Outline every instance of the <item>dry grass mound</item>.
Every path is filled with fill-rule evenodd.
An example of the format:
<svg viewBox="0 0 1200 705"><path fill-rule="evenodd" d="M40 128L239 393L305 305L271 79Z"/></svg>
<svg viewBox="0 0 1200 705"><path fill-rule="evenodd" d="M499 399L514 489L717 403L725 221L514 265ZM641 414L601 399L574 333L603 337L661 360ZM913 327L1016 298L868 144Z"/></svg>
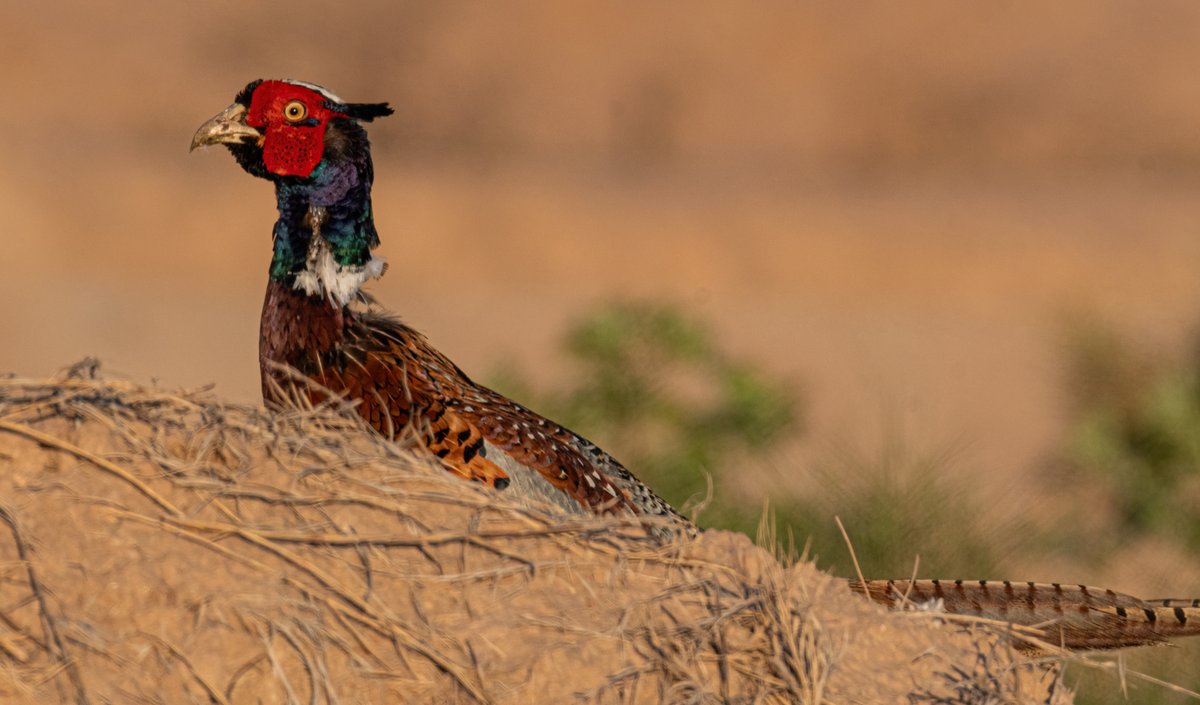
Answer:
<svg viewBox="0 0 1200 705"><path fill-rule="evenodd" d="M0 703L63 703L678 703L949 703L1070 702L1054 666L1029 664L993 635L925 613L887 614L806 563L786 567L742 536L718 531L665 543L638 521L571 518L455 479L423 458L365 431L353 415L332 408L278 413L226 404L203 393L171 393L94 376L94 366L80 365L57 381L0 379Z"/></svg>

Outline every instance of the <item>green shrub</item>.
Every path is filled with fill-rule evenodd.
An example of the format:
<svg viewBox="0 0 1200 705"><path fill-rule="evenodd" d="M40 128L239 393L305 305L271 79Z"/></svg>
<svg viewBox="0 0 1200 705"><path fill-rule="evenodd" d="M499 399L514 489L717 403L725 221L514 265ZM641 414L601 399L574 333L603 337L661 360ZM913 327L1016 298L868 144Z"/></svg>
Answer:
<svg viewBox="0 0 1200 705"><path fill-rule="evenodd" d="M1100 482L1120 524L1118 531L1124 537L1153 534L1200 550L1200 449L1200 360L1194 356L1179 362L1157 359L1121 340L1111 331L1093 323L1078 327L1071 336L1069 350L1068 387L1074 416L1065 455L1076 477Z"/></svg>
<svg viewBox="0 0 1200 705"><path fill-rule="evenodd" d="M719 485L736 481L736 470L748 458L761 457L789 435L800 432L800 403L795 389L746 364L733 360L716 346L708 329L673 306L641 302L626 302L610 305L571 328L563 345L575 367L574 382L554 392L537 392L520 376L511 372L494 380L494 386L591 439L615 455L677 508L692 505L708 494L708 475ZM720 492L700 516L701 523L734 527L752 534L762 508L756 505L751 512L732 503Z"/></svg>

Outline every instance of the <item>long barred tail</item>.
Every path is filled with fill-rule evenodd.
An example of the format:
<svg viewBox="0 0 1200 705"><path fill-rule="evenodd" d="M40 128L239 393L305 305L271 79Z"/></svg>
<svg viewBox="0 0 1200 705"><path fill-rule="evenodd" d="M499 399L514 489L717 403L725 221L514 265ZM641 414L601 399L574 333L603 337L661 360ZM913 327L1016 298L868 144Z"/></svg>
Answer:
<svg viewBox="0 0 1200 705"><path fill-rule="evenodd" d="M939 601L944 612L993 619L1035 629L1042 641L1070 649L1109 649L1165 643L1175 637L1200 635L1200 599L1167 599L1145 600L1103 588L1046 583L978 580L867 580L864 587L873 600L892 608L902 607L905 603L917 605ZM851 579L850 588L861 595L865 584Z"/></svg>

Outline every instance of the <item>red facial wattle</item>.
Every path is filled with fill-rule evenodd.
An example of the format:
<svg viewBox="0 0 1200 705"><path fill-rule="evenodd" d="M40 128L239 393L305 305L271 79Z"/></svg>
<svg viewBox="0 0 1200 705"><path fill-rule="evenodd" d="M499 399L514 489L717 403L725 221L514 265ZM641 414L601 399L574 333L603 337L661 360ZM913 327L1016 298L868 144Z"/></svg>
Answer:
<svg viewBox="0 0 1200 705"><path fill-rule="evenodd" d="M326 108L327 97L306 87L283 81L264 81L254 91L245 124L263 131L263 162L268 171L277 175L308 177L322 159L325 131L329 118L346 116Z"/></svg>

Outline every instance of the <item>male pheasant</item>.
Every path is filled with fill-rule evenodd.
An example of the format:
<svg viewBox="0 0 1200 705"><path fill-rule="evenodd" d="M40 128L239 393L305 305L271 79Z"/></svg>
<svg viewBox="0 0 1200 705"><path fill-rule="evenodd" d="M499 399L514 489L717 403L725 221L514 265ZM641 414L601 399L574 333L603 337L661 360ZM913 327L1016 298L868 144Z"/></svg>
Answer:
<svg viewBox="0 0 1200 705"><path fill-rule="evenodd" d="M612 457L586 439L475 382L417 332L377 307L360 289L367 280L383 275L385 264L371 252L379 244L371 201L373 169L367 133L361 124L393 113L387 103L348 103L321 86L294 80L255 80L238 93L233 104L204 124L195 134L191 148L223 143L246 172L274 182L279 215L260 330L260 362L264 400L278 403L299 392L316 402L333 393L358 402L357 410L375 430L391 438L411 424L427 448L452 472L498 489L542 497L571 512L653 517L688 534L696 528ZM942 600L949 611L988 616L1044 627L1047 641L1071 647L1107 648L1160 642L1172 636L1200 634L1200 601L1146 601L1097 588L988 581L869 581L865 590L877 601L894 605L905 597Z"/></svg>
<svg viewBox="0 0 1200 705"><path fill-rule="evenodd" d="M687 528L688 522L608 454L585 439L472 380L419 333L376 307L360 290L364 282L383 273L385 264L370 252L379 244L371 202L373 168L367 135L360 123L393 113L387 104L347 103L324 88L300 81L258 80L247 85L231 106L200 128L191 145L225 144L246 172L275 182L279 217L274 228L274 249L260 331L260 362L264 399L280 403L295 386L287 371L294 370L315 383L300 390L318 402L328 390L358 401L357 409L373 428L390 437L411 423L428 449L453 473L502 489L510 485L576 512L615 513L666 517L668 522Z"/></svg>

